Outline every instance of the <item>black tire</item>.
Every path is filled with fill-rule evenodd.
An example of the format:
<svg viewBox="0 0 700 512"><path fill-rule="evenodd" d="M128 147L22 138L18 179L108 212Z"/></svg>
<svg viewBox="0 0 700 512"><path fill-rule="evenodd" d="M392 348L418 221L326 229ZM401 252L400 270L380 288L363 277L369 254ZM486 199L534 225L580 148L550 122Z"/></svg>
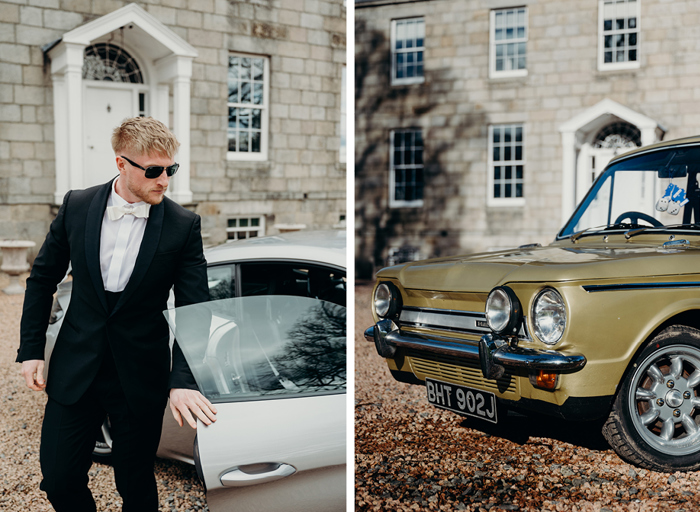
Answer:
<svg viewBox="0 0 700 512"><path fill-rule="evenodd" d="M111 439L110 432L111 426L107 417L104 421L96 440L95 447L93 450L92 457L93 462L110 465L112 460L111 453Z"/></svg>
<svg viewBox="0 0 700 512"><path fill-rule="evenodd" d="M700 469L700 330L680 325L674 325L662 331L647 344L629 368L615 398L611 412L602 430L604 437L621 458L632 464L659 472L691 471Z"/></svg>

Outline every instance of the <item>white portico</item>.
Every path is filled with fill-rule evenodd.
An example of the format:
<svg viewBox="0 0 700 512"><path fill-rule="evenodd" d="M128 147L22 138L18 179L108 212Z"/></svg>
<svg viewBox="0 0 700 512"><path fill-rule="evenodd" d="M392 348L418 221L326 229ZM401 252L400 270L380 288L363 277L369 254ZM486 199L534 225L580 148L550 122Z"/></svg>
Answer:
<svg viewBox="0 0 700 512"><path fill-rule="evenodd" d="M613 157L634 148L648 145L660 141L665 131L658 122L640 113L609 99L605 99L577 115L559 127L562 138L563 161L562 166L562 222L566 222L595 179Z"/></svg>
<svg viewBox="0 0 700 512"><path fill-rule="evenodd" d="M110 138L112 130L128 117L151 116L162 121L171 128L181 144L176 160L181 164L178 173L172 180L168 196L180 203L191 202L190 173L190 86L193 59L198 55L193 47L139 6L133 3L66 33L59 41L45 49L51 60L54 106L56 181L54 200L58 205L67 191L103 183L117 174ZM169 108L171 90L173 99L172 113Z"/></svg>

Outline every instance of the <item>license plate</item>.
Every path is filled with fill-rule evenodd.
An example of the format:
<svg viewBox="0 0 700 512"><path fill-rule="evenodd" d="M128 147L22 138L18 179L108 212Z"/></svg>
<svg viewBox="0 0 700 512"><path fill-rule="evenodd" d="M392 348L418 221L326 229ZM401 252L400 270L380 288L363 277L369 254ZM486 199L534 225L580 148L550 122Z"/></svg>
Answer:
<svg viewBox="0 0 700 512"><path fill-rule="evenodd" d="M462 415L470 416L494 423L497 423L497 407L495 394L480 390L470 388L456 384L443 382L426 378L426 386L428 401L434 406L452 411Z"/></svg>

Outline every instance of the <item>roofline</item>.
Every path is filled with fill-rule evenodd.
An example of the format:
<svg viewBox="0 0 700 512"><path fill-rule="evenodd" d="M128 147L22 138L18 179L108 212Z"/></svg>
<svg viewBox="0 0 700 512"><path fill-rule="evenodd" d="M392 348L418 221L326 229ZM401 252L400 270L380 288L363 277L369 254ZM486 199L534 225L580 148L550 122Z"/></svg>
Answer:
<svg viewBox="0 0 700 512"><path fill-rule="evenodd" d="M432 1L436 0L361 0L355 2L355 10L363 8L378 7L390 5L399 5L415 3L420 3Z"/></svg>
<svg viewBox="0 0 700 512"><path fill-rule="evenodd" d="M132 2L118 9L72 29L63 34L62 42L83 45L89 45L95 40L119 28L133 23L166 48L173 54L182 57L195 58L199 55L197 49L168 27L152 14L144 10L141 6Z"/></svg>

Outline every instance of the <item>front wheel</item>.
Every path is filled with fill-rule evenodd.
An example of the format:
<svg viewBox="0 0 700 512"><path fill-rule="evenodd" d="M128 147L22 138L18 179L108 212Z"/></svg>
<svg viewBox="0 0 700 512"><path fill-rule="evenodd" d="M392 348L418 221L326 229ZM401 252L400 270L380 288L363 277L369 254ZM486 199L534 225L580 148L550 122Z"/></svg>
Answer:
<svg viewBox="0 0 700 512"><path fill-rule="evenodd" d="M665 329L647 344L627 374L614 401L611 413L603 428L603 435L621 458L633 464L657 471L670 472L696 470L700 468L700 331L689 327L677 325Z"/></svg>

